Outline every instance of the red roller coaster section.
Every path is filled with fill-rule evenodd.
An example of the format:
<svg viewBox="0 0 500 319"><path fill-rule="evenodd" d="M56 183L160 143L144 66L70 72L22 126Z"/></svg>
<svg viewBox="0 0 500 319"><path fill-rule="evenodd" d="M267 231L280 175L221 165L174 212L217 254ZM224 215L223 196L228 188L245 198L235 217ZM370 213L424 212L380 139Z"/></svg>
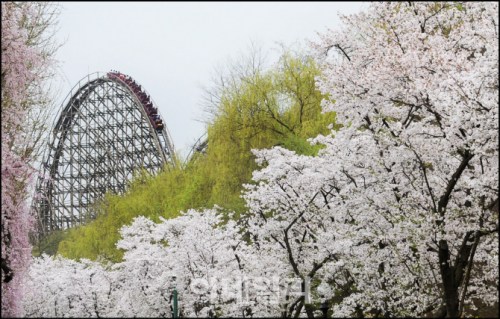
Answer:
<svg viewBox="0 0 500 319"><path fill-rule="evenodd" d="M154 128L158 130L162 130L164 126L163 122L158 113L158 109L154 107L149 95L143 91L141 85L137 84L135 80L129 76L124 74L117 71L112 71L107 73L107 75L110 79L114 79L118 80L122 82L129 87L136 96L141 103L145 110Z"/></svg>

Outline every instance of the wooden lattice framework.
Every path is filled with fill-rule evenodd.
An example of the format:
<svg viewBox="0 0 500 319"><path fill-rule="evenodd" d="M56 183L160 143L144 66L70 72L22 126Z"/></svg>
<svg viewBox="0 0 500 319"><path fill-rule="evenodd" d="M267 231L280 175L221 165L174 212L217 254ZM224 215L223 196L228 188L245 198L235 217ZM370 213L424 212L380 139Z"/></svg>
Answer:
<svg viewBox="0 0 500 319"><path fill-rule="evenodd" d="M43 177L39 178L36 185L33 206L38 218L39 232L45 234L58 230L70 228L85 223L95 217L94 203L103 197L106 192L123 193L134 174L143 169L152 174L175 164L174 157L174 148L166 126L155 108L155 121L150 113L151 106L156 106L144 89L129 77L124 81L122 72L110 72L102 76L97 73L85 77L71 91L63 104L59 115L54 123L41 169Z"/></svg>

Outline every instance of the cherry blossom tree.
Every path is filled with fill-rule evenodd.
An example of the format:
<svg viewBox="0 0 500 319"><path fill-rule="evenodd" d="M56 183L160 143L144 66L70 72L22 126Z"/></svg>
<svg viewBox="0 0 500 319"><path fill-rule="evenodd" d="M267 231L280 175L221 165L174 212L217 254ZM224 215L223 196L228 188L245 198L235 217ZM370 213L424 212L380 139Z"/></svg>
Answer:
<svg viewBox="0 0 500 319"><path fill-rule="evenodd" d="M19 295L19 279L25 265L29 261L30 255L28 237L31 221L24 199L19 197L20 185L29 178L31 172L24 159L15 154L12 149L16 141L16 134L22 124L23 109L22 104L27 85L33 78L28 66L39 61L35 52L26 45L26 31L19 28L20 19L26 14L25 8L13 3L2 2L2 71L1 75L2 93L2 224L1 229L2 251L1 259L2 279L2 314L9 316L19 313L18 303Z"/></svg>
<svg viewBox="0 0 500 319"><path fill-rule="evenodd" d="M423 309L417 304L406 304L406 308L419 314L432 313L439 316L458 317L474 298L490 303L495 299L497 287L492 283L497 282L498 230L498 4L482 2L460 3L374 3L366 12L345 18L345 30L324 34L315 47L323 64L323 76L317 80L320 89L332 99L323 101L325 111L335 110L346 128L334 138L319 139L328 145L323 155L341 163L341 170L351 181L345 195L347 200L341 209L358 211L354 223L362 222L363 229L373 237L382 240L373 261L365 254L364 263L382 264L379 273L394 265L404 265L405 273L420 289L437 291L436 300ZM401 298L390 302L399 303L407 286L399 286ZM392 251L393 259L381 256L388 249ZM381 282L382 291L388 291L388 282ZM393 314L385 304L379 310Z"/></svg>
<svg viewBox="0 0 500 319"><path fill-rule="evenodd" d="M269 150L255 151L259 163L266 166L262 170L254 172L253 177L257 185L246 185L245 199L249 208L244 224L254 248L254 255L259 255L258 264L248 268L264 277L271 273L279 276L281 280L279 307L279 315L286 317L297 316L304 310L308 317L314 317L314 312L319 310L319 304L325 296L316 290L321 284L341 289L349 282L349 273L338 267L342 264L340 248L346 243L339 241L340 246L335 248L331 243L342 229L341 214L333 215L334 205L331 194L334 190L335 185L330 185L328 177L332 175L332 167L326 158L297 155L293 152L279 147ZM298 279L299 289L292 289L289 284L294 284L293 280L287 283L285 279ZM335 274L336 280L334 283L326 273Z"/></svg>
<svg viewBox="0 0 500 319"><path fill-rule="evenodd" d="M77 261L43 255L31 264L25 284L25 296L23 300L23 316L30 317L89 317L110 316L113 309L113 301L115 296L113 272L109 272L97 262L86 260Z"/></svg>
<svg viewBox="0 0 500 319"><path fill-rule="evenodd" d="M222 213L215 209L200 212L192 210L177 218L156 223L144 217L137 217L131 225L123 227L121 231L122 238L116 246L125 250L124 261L113 265L102 266L98 263L85 260L78 262L58 257L43 257L35 259L25 283L28 293L24 301L25 316L33 317L56 316L69 316L73 317L88 316L135 317L171 317L171 296L174 288L178 291L180 312L183 316L192 317L223 316L243 316L248 307L237 302L241 295L241 288L243 275L235 253L236 247L244 244L233 221L223 222Z"/></svg>
<svg viewBox="0 0 500 319"><path fill-rule="evenodd" d="M324 73L318 80L319 88L331 98L323 102L325 111L335 111L345 127L329 136L316 138L314 142L326 145L317 158L305 159L281 148L258 152L258 160L266 166L254 175L257 186L248 186L246 195L250 216L249 228L257 245L273 246L276 256L299 276L319 267L325 270L336 264L318 286L334 306L333 313L337 316L381 315L386 316L416 316L429 315L455 317L474 310L478 300L490 305L496 301L498 272L498 5L489 3L381 3L372 5L367 12L345 18L346 26L344 30L327 34L315 45ZM308 317L314 316L303 299L296 301L299 307L304 303ZM327 227L328 241L321 241L322 226ZM305 257L313 248L316 254Z"/></svg>
<svg viewBox="0 0 500 319"><path fill-rule="evenodd" d="M179 312L186 317L231 316L242 317L249 316L257 301L255 294L244 298L245 284L247 274L242 264L244 260L252 259L248 256L250 252L234 220L227 220L228 216L223 214L219 208L201 211L190 210L178 218L167 220L162 219L159 225L143 217L136 218L132 226L122 228L122 239L118 243L118 247L126 250L123 263L115 266L122 276L123 287L122 294L131 306L125 308L143 312L122 314L130 315L163 316L168 309L169 299L174 288L179 292Z"/></svg>
<svg viewBox="0 0 500 319"><path fill-rule="evenodd" d="M43 33L52 21L52 15L47 16L49 5L35 2L1 2L2 20L1 36L2 40L1 77L2 96L1 101L2 118L1 122L2 156L2 192L1 235L2 248L1 255L2 293L2 315L13 316L20 314L19 301L21 296L20 283L25 269L31 257L31 248L28 238L28 233L32 227L33 221L27 202L27 192L33 171L29 163L37 142L26 137L26 128L32 124L27 119L42 96L40 92L41 81L50 61L50 52L46 50L52 42Z"/></svg>

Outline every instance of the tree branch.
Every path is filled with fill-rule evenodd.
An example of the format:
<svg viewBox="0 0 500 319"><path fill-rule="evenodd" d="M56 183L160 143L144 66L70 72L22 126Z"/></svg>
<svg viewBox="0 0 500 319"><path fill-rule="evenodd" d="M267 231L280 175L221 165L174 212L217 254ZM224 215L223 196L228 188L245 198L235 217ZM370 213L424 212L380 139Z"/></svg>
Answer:
<svg viewBox="0 0 500 319"><path fill-rule="evenodd" d="M462 161L448 183L447 187L445 192L438 202L438 210L442 217L444 214L452 192L458 180L470 161L474 155L469 152L469 150L465 150L464 154L462 156Z"/></svg>

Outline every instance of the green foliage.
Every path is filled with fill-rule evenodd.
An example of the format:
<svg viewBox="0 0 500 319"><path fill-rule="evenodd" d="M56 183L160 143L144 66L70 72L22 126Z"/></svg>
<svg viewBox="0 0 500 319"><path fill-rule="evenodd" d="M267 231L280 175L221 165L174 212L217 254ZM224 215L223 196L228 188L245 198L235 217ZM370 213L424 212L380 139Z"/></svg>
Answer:
<svg viewBox="0 0 500 319"><path fill-rule="evenodd" d="M305 139L296 135L290 135L285 139L278 145L287 149L293 150L298 154L311 156L315 156L322 147L321 145L312 145Z"/></svg>
<svg viewBox="0 0 500 319"><path fill-rule="evenodd" d="M44 254L54 255L57 252L60 241L64 239L67 235L67 231L54 231L46 237L37 242L33 245L32 252L33 256L38 257Z"/></svg>
<svg viewBox="0 0 500 319"><path fill-rule="evenodd" d="M329 132L328 125L335 122L335 113L322 114L320 103L323 97L315 87L315 77L319 75L319 70L312 59L285 53L281 58L277 66L267 71L254 68L244 71L233 72L218 88L217 103L213 104L211 112L215 115L207 130L209 144L206 154L196 154L184 167L168 168L154 178L142 172L132 183L127 193L122 196L107 194L100 207L101 212L98 218L85 226L69 230L67 237L59 244L58 252L67 257L77 259L82 257L93 259L101 258L116 262L122 259L122 252L115 248L121 226L130 223L134 217L142 215L156 220L160 217L171 218L178 216L180 212L189 208L209 208L216 205L239 214L245 210L245 204L241 196L242 184L250 182L253 169L257 169L251 149L267 148L278 145L288 148L302 154L315 155L320 146L312 146L307 142L308 138Z"/></svg>

